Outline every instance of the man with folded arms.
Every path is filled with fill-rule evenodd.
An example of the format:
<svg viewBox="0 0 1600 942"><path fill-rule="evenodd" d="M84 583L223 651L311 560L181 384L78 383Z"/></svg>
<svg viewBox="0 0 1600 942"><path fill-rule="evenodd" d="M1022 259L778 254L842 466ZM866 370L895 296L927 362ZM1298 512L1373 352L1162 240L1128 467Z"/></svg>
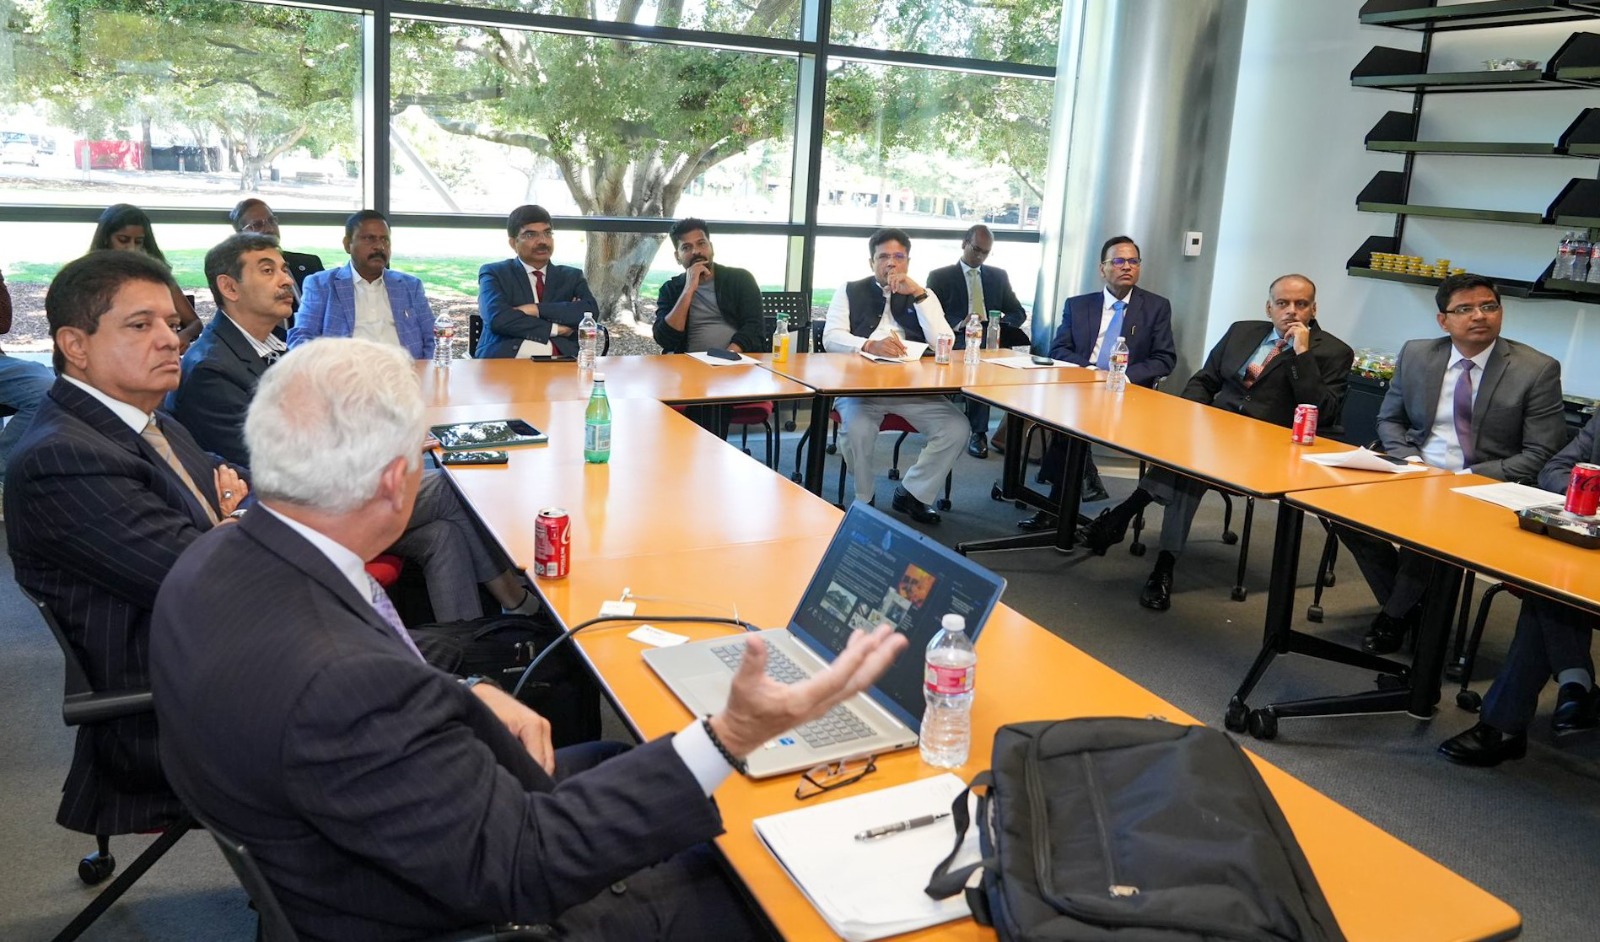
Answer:
<svg viewBox="0 0 1600 942"><path fill-rule="evenodd" d="M479 270L479 312L484 324L475 355L479 358L547 357L556 356L575 358L578 352L577 330L585 313L598 317L598 305L580 268L551 264L555 241L552 219L544 208L532 204L517 207L507 219L508 242L516 254L513 258L484 265Z"/></svg>
<svg viewBox="0 0 1600 942"><path fill-rule="evenodd" d="M1378 415L1378 438L1385 453L1453 471L1463 470L1507 481L1530 482L1566 441L1559 362L1533 348L1501 336L1503 317L1499 292L1490 279L1472 273L1446 277L1436 292L1437 321L1446 336L1408 342L1402 349ZM1349 548L1381 608L1362 643L1367 651L1380 654L1395 652L1420 620L1421 602L1434 566L1427 556L1396 548L1386 540L1339 526L1336 531Z"/></svg>
<svg viewBox="0 0 1600 942"><path fill-rule="evenodd" d="M1265 309L1269 320L1239 321L1230 326L1185 387L1182 397L1285 427L1291 426L1297 404L1316 404L1323 423L1336 424L1344 401L1354 351L1316 323L1315 285L1303 275L1289 274L1272 281ZM1101 555L1124 538L1128 524L1139 511L1153 502L1165 505L1158 558L1139 598L1141 606L1161 612L1170 608L1172 578L1176 560L1185 547L1192 522L1207 486L1194 479L1158 468L1145 476L1131 496L1118 506L1103 511L1080 535L1091 552Z"/></svg>
<svg viewBox="0 0 1600 942"><path fill-rule="evenodd" d="M766 676L764 642L752 637L723 711L627 752L599 743L552 752L546 721L488 683L461 683L424 663L362 575L360 564L394 540L405 526L419 480L424 407L415 373L400 353L370 343L313 343L290 354L263 379L246 424L260 504L223 538L204 540L179 561L157 600L152 646L153 685L169 779L196 816L249 847L300 939L351 941L417 937L491 923L548 923L572 938L659 939L753 938L761 934L705 843L723 831L719 812L709 796L743 758L770 739L866 688L907 646L889 626L855 635L839 658L813 679L789 687Z"/></svg>
<svg viewBox="0 0 1600 942"><path fill-rule="evenodd" d="M939 301L908 275L910 236L898 229L880 229L869 238L869 260L874 276L842 285L834 295L828 311L823 341L826 352L868 353L888 357L903 357L906 351L899 334L911 341L933 344L939 334L952 334ZM855 482L855 500L871 503L874 497L874 452L882 418L890 412L901 416L928 438L925 447L894 493L892 508L924 524L938 524L941 516L931 507L946 476L952 470L968 435L968 419L944 396L908 396L900 397L841 397L834 404L841 418L844 452ZM812 430L819 439L822 430Z"/></svg>

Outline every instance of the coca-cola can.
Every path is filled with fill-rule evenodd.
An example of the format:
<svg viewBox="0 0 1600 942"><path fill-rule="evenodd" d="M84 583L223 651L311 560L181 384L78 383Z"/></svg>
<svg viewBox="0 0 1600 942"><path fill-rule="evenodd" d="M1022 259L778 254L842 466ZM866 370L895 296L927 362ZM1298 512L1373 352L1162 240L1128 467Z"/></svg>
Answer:
<svg viewBox="0 0 1600 942"><path fill-rule="evenodd" d="M1292 442L1298 444L1310 444L1315 441L1318 422L1318 407L1313 404L1298 404L1295 409L1292 430Z"/></svg>
<svg viewBox="0 0 1600 942"><path fill-rule="evenodd" d="M1588 463L1580 463L1575 466L1571 474L1564 507L1567 512L1583 516L1595 516L1600 510L1600 465Z"/></svg>
<svg viewBox="0 0 1600 942"><path fill-rule="evenodd" d="M535 575L547 578L566 578L570 571L571 518L567 511L561 508L551 507L539 511L536 521Z"/></svg>

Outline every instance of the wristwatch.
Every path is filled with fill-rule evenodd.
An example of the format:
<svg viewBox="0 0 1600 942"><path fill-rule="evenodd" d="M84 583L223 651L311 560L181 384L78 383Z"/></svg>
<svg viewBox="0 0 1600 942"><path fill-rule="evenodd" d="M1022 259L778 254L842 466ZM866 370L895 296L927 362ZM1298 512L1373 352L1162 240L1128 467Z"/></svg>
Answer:
<svg viewBox="0 0 1600 942"><path fill-rule="evenodd" d="M927 291L924 291L911 299L913 303L920 303L926 300L929 295Z"/></svg>
<svg viewBox="0 0 1600 942"><path fill-rule="evenodd" d="M497 689L503 689L494 679L483 675L473 675L459 679L464 688L470 689L481 683L486 684Z"/></svg>

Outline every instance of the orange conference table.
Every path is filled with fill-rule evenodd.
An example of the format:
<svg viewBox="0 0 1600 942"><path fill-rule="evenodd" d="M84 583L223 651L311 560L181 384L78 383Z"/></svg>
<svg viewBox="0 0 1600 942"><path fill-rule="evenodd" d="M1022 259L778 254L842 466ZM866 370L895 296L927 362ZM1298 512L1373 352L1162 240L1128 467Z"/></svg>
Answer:
<svg viewBox="0 0 1600 942"><path fill-rule="evenodd" d="M1401 475L1326 467L1301 460L1305 454L1350 451L1352 446L1322 438L1308 446L1292 444L1287 428L1133 385L1117 396L1103 386L1064 385L964 389L967 394L1021 416L1065 432L1069 440L1060 519L1076 519L1083 462L1090 441L1101 443L1199 480L1257 498L1276 499L1295 491L1313 492L1359 484L1374 488L1395 486ZM1225 722L1229 730L1271 734L1250 721L1273 723L1272 716L1250 712L1245 700L1277 654L1298 653L1410 679L1409 689L1379 690L1306 702L1306 715L1318 715L1415 710L1438 701L1439 673L1411 667L1291 629L1304 513L1291 505L1278 513L1261 653L1227 707ZM1055 544L1070 550L1074 539L1071 526L1061 526ZM1414 474L1437 476L1432 469Z"/></svg>
<svg viewBox="0 0 1600 942"><path fill-rule="evenodd" d="M818 443L826 426L833 399L838 396L877 396L954 394L969 386L999 387L1065 383L1095 383L1102 377L1095 371L1074 366L1034 369L1016 369L985 362L968 367L962 360L960 351L954 352L950 364L936 364L931 356L912 362L879 362L854 353L794 353L786 362L774 363L770 353L755 356L766 368L815 390L807 440ZM827 454L822 447L809 447L804 478L806 489L820 495ZM981 350L981 361L1016 356L1011 350Z"/></svg>
<svg viewBox="0 0 1600 942"><path fill-rule="evenodd" d="M598 369L605 377L609 399L652 399L678 405L687 404L794 399L812 396L811 389L754 365L714 367L684 355L635 355L598 357ZM424 401L431 406L466 406L549 400L586 400L593 386L589 377L580 374L574 361L540 361L507 358L458 360L445 370L423 361L416 366L423 385Z"/></svg>

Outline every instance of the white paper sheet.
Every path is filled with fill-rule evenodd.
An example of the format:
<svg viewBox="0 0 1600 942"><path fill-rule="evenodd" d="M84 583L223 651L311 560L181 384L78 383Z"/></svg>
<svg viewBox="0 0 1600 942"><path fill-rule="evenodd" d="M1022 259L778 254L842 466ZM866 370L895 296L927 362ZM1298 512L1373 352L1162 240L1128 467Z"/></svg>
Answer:
<svg viewBox="0 0 1600 942"><path fill-rule="evenodd" d="M929 346L927 343L907 340L903 342L906 352L903 357L888 357L870 353L863 348L860 352L862 356L877 362L914 362L920 359Z"/></svg>
<svg viewBox="0 0 1600 942"><path fill-rule="evenodd" d="M724 359L712 356L704 352L692 352L687 355L692 358L712 366L722 367L733 366L756 365L759 361L747 356L740 354L737 360Z"/></svg>
<svg viewBox="0 0 1600 942"><path fill-rule="evenodd" d="M1455 492L1516 511L1538 506L1564 503L1566 496L1523 484L1501 482L1492 484L1469 486L1453 488Z"/></svg>
<svg viewBox="0 0 1600 942"><path fill-rule="evenodd" d="M1345 452L1305 454L1302 460L1330 467L1337 467L1388 473L1411 473L1426 470L1426 465L1415 463L1396 464L1387 458L1364 448L1360 448Z"/></svg>
<svg viewBox="0 0 1600 942"><path fill-rule="evenodd" d="M1051 369L1076 366L1065 361L1053 360L1047 364L1038 364L1033 362L1030 354L1017 356L991 359L984 361L988 363L1014 369Z"/></svg>

